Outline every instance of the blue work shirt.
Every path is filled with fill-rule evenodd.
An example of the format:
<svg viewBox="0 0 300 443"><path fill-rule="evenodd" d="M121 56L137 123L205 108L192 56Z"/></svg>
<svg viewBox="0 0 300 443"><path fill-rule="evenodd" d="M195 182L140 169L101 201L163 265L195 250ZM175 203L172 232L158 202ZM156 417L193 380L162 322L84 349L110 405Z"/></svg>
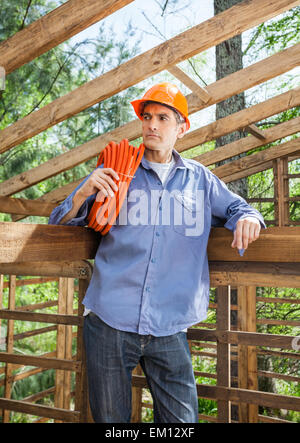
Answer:
<svg viewBox="0 0 300 443"><path fill-rule="evenodd" d="M173 149L174 162L164 186L144 156L130 184L127 196L116 222L104 237L99 234L100 242L95 258L93 275L84 299L83 304L113 328L145 335L162 336L171 335L201 321L206 318L209 301L209 272L207 254L207 245L211 226L224 226L234 232L238 219L252 215L260 220L262 227L265 227L262 216L243 199L229 190L224 183L205 167L196 161L183 158ZM61 219L71 210L73 196L81 183L61 205L54 209L49 220L49 224L59 224ZM87 199L76 216L66 224L83 226L87 225L87 216L96 197L96 194Z"/></svg>

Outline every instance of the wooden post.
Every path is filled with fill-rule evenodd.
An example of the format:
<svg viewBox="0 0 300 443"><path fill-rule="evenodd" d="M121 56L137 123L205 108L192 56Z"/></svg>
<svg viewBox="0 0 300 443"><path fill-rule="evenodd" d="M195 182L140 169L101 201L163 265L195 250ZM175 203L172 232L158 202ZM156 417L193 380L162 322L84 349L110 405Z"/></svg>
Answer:
<svg viewBox="0 0 300 443"><path fill-rule="evenodd" d="M289 181L287 177L288 171L288 157L275 159L273 163L274 182L275 210L275 218L277 226L287 226L289 223Z"/></svg>
<svg viewBox="0 0 300 443"><path fill-rule="evenodd" d="M55 408L63 408L64 384L64 370L56 370L55 387ZM65 314L66 310L66 286L67 278L59 278L58 303L58 314ZM57 342L56 357L60 359L64 359L65 355L65 325L57 325ZM60 420L55 422L61 422Z"/></svg>
<svg viewBox="0 0 300 443"><path fill-rule="evenodd" d="M11 398L12 382L12 369L13 365L10 363L6 363L5 372L4 394L4 398L9 399ZM14 320L7 320L7 339L6 352L12 354L14 345ZM12 275L11 274L9 282L9 293L8 310L15 310L15 298L16 280L16 276ZM8 423L10 420L10 410L3 410L3 423Z"/></svg>
<svg viewBox="0 0 300 443"><path fill-rule="evenodd" d="M238 345L238 388L256 390L258 389L257 368L257 354L255 346ZM244 286L238 288L238 329L242 331L251 332L256 332L256 286ZM244 403L239 403L239 421L244 423L247 422L256 423L258 420L258 406Z"/></svg>
<svg viewBox="0 0 300 443"><path fill-rule="evenodd" d="M86 366L85 353L83 338L83 327L78 325L77 332L77 360L82 362L82 371L76 373L75 403L75 410L80 411L80 416L79 421L82 423L93 423L93 420L89 405L88 387ZM78 304L78 316L83 316L84 311L84 307L82 303L84 297L89 284L89 280L79 279Z"/></svg>
<svg viewBox="0 0 300 443"><path fill-rule="evenodd" d="M0 309L3 309L3 291L4 279L4 275L2 274L0 274ZM0 351L4 350L5 349L1 349L2 330L1 327L1 318L0 320ZM4 415L3 414L3 410L0 409L0 416Z"/></svg>
<svg viewBox="0 0 300 443"><path fill-rule="evenodd" d="M55 407L59 408L70 409L71 389L71 371L57 370L56 373ZM59 285L58 308L58 314L73 314L74 279L69 278L59 278ZM72 326L58 325L57 328L57 358L63 359L72 360Z"/></svg>
<svg viewBox="0 0 300 443"><path fill-rule="evenodd" d="M134 387L132 387L132 411L131 422L134 423L140 423L142 419L141 413L142 411L142 388ZM142 369L140 365L138 363L138 366L134 369L133 374L134 375L142 375Z"/></svg>
<svg viewBox="0 0 300 443"><path fill-rule="evenodd" d="M218 333L230 330L230 286L221 286L217 288L217 329ZM217 385L223 387L230 388L230 344L226 343L220 343L218 340L217 345ZM218 400L218 422L223 423L231 423L231 402L227 400Z"/></svg>
<svg viewBox="0 0 300 443"><path fill-rule="evenodd" d="M71 409L71 375L72 375L71 371L64 371L64 392L63 409ZM66 314L73 315L74 286L74 279L68 277L66 283L67 287L66 296ZM65 326L65 356L64 358L68 360L72 360L72 325L68 326Z"/></svg>

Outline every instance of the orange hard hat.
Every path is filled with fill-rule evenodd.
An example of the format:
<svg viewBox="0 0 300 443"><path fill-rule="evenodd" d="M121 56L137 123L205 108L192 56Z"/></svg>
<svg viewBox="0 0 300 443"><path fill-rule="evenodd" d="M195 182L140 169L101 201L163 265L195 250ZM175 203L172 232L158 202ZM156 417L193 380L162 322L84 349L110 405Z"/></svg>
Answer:
<svg viewBox="0 0 300 443"><path fill-rule="evenodd" d="M188 106L187 101L185 97L180 91L177 86L171 83L167 82L163 82L155 85L148 90L141 99L135 100L131 102L132 105L136 114L140 120L143 120L143 104L147 101L153 101L165 105L169 106L173 108L179 112L184 118L187 124L187 129L191 128L190 127L190 123L188 117Z"/></svg>

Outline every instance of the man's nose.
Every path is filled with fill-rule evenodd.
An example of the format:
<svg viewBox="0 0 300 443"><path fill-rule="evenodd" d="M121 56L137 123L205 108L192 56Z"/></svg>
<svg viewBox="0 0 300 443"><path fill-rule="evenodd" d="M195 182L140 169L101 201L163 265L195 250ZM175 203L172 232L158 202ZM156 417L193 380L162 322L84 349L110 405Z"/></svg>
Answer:
<svg viewBox="0 0 300 443"><path fill-rule="evenodd" d="M149 129L153 131L156 131L158 129L157 120L154 118L152 118L149 122Z"/></svg>

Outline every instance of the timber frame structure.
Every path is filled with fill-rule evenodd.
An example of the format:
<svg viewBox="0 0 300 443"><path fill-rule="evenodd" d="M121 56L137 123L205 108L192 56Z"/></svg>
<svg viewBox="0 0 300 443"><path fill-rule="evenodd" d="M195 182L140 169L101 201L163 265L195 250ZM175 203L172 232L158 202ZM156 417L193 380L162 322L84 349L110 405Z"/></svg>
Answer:
<svg viewBox="0 0 300 443"><path fill-rule="evenodd" d="M110 140L135 139L141 136L140 120L134 120L46 162L35 168L13 177L0 184L0 211L12 214L12 222L0 223L0 321L7 320L6 337L0 337L0 343L6 347L0 354L0 388L4 386L4 394L0 401L3 422L9 422L11 410L36 416L36 421L91 422L89 413L82 339L82 301L91 273L90 259L94 258L99 238L96 233L86 228L19 223L15 222L29 215L49 216L51 210L75 188L78 182L71 183L34 201L12 198L14 194L97 156ZM255 332L258 323L300 326L300 322L256 319L256 304L262 301L257 295L256 287L277 287L300 288L300 220L290 220L289 203L300 199L289 195L289 180L299 178L299 174L290 174L288 164L300 156L300 139L292 136L290 140L213 169L214 173L227 183L272 168L274 172L274 199L250 199L249 202L274 202L276 217L268 222L272 226L262 232L259 240L249 247L243 258L230 248L231 233L221 228L212 230L208 250L212 288L216 288L217 302L209 305L217 311L216 324L203 323L188 330L191 354L217 359L216 374L195 373L215 380L217 384L197 384L199 398L217 400L218 416L199 415L199 419L214 422L287 422L274 417L259 414L258 406L295 411L300 411L300 398L259 391L258 377L275 377L299 383L299 377L257 370L257 355L263 353L300 361L295 348L296 337ZM300 64L300 43L202 88L186 75L177 64L300 4L300 0L246 0L241 3L134 58L25 117L0 132L0 153L4 153L37 134L157 73L167 70L192 91L187 97L191 114L287 72ZM0 44L0 63L8 74L134 0L70 0ZM300 88L296 88L188 133L176 146L179 153L245 127L251 135L238 141L198 156L196 160L208 166L296 134L299 130L300 117L261 131L255 124L263 119L300 105ZM16 286L49 281L58 280L58 299L37 305L17 306L15 296ZM19 401L11 399L13 382L49 369L56 369L55 387ZM57 349L50 354L37 356L17 354L14 350L14 341L57 330ZM152 407L142 400L142 390L147 384L139 366L133 377L133 422L141 421L141 407ZM14 334L14 324L19 321L35 321L53 325L18 334ZM50 395L54 395L55 407L35 403ZM268 299L263 302L300 304L297 299ZM231 377L231 360L238 360L238 374ZM238 419L231 419L231 404L238 404ZM57 305L57 313L33 312ZM236 310L238 323L232 326L230 312ZM8 306L3 309L4 291L8 291ZM74 291L78 296L78 308L74 309ZM235 291L238 301L232 305L231 295ZM72 339L76 341L76 354L72 354ZM15 276L31 276L36 278L20 279ZM75 382L71 383L71 373L75 374Z"/></svg>

